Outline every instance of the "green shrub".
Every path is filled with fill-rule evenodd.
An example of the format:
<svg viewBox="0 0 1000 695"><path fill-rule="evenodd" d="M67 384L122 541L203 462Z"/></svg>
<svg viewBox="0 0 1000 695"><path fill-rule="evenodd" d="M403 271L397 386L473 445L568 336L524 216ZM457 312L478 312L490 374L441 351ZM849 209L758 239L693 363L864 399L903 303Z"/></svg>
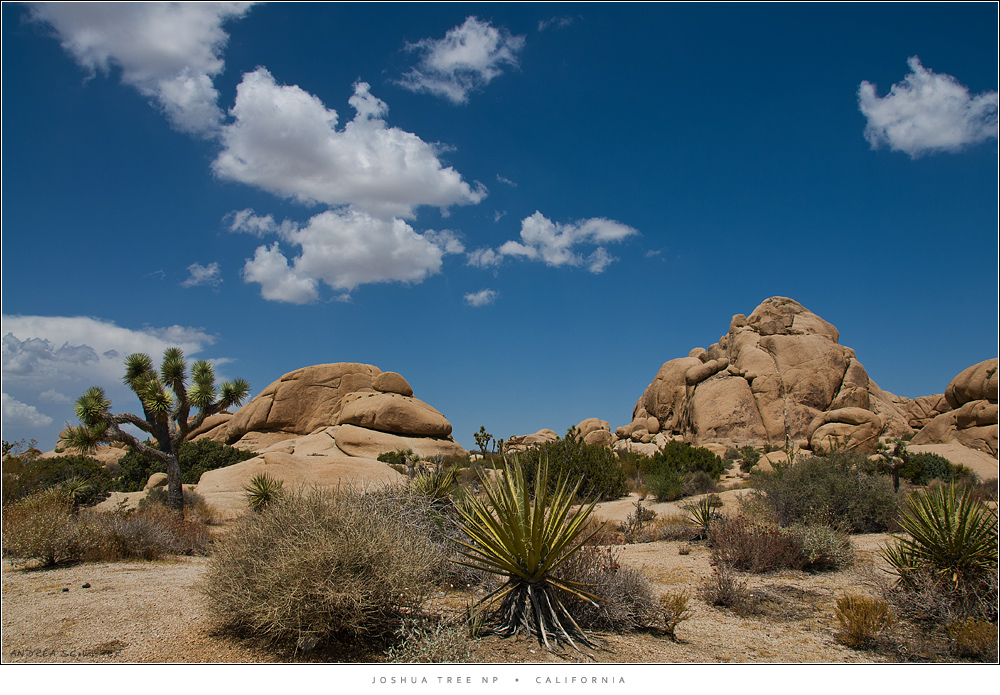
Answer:
<svg viewBox="0 0 1000 695"><path fill-rule="evenodd" d="M3 510L2 546L4 555L16 562L38 561L44 566L50 566L62 562L76 559L78 554L76 526L73 514L73 501L67 492L57 487L40 491L7 505Z"/></svg>
<svg viewBox="0 0 1000 695"><path fill-rule="evenodd" d="M866 533L890 531L896 529L897 499L889 479L876 473L873 466L864 455L847 452L801 459L790 465L780 467L770 473L756 473L751 482L763 494L765 502L775 513L781 525L822 523L836 526L852 533Z"/></svg>
<svg viewBox="0 0 1000 695"><path fill-rule="evenodd" d="M113 485L112 477L106 468L96 459L80 455L67 455L45 458L24 455L18 456L9 455L3 459L3 505L24 498L42 490L59 487L69 492L75 505L88 506L96 504L109 496L109 492Z"/></svg>
<svg viewBox="0 0 1000 695"><path fill-rule="evenodd" d="M718 481L725 469L725 461L708 450L677 441L670 441L657 453L640 461L640 469L645 477L647 489L660 501L671 501L685 495L696 494L714 489L714 483Z"/></svg>
<svg viewBox="0 0 1000 695"><path fill-rule="evenodd" d="M609 447L589 445L575 438L575 427L571 429L564 438L529 448L518 456L525 479L532 493L535 488L535 473L540 465L547 463L549 488L554 489L558 480L568 480L572 486L582 479L582 483L577 492L579 498L609 500L618 499L627 495L629 491L626 476L618 459Z"/></svg>
<svg viewBox="0 0 1000 695"><path fill-rule="evenodd" d="M433 589L436 574L446 562L446 547L432 539L428 504L405 487L397 486L364 492L347 486L325 491L316 489L283 496L258 514L246 514L217 542L209 563L204 589L210 610L222 627L305 649L324 641L390 635L401 626L403 618L421 605Z"/></svg>
<svg viewBox="0 0 1000 695"><path fill-rule="evenodd" d="M963 476L968 470L963 467L954 465L945 458L936 454L929 453L908 453L906 463L898 470L899 476L916 485L925 485L935 479L946 482L950 482Z"/></svg>
<svg viewBox="0 0 1000 695"><path fill-rule="evenodd" d="M244 451L209 439L203 438L196 441L188 441L182 442L179 449L178 458L182 473L182 484L196 485L202 474L208 471L232 465L254 457L256 453ZM119 477L115 482L115 488L120 491L127 492L141 491L152 474L158 472L166 472L166 464L152 457L133 449L119 460Z"/></svg>
<svg viewBox="0 0 1000 695"><path fill-rule="evenodd" d="M759 462L762 455L762 453L750 445L739 447L738 452L741 461L740 466L740 470L745 473L750 473Z"/></svg>
<svg viewBox="0 0 1000 695"><path fill-rule="evenodd" d="M662 611L666 634L672 640L676 641L676 637L675 630L678 625L692 616L693 612L689 609L689 594L686 591L682 592L671 592L660 596L659 601L660 607Z"/></svg>

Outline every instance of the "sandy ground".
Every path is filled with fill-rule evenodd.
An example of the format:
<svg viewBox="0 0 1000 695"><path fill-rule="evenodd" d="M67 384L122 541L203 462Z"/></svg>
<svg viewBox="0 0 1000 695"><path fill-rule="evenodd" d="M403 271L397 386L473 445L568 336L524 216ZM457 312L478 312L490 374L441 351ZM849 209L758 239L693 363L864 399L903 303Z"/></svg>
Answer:
<svg viewBox="0 0 1000 695"><path fill-rule="evenodd" d="M209 561L204 558L185 558L173 561L84 564L45 570L14 569L5 563L2 580L3 620L2 654L4 662L67 663L244 663L285 661L383 661L381 654L360 644L345 651L301 655L277 654L264 647L214 631L198 586ZM658 592L688 590L694 614L677 629L677 643L656 634L601 635L605 648L586 657L571 651L559 656L548 653L532 640L483 639L473 643L474 660L487 663L566 662L670 663L862 663L884 660L877 655L847 649L833 639L838 624L832 612L836 597L859 582L852 570L812 575L798 571L748 577L751 588L770 597L766 613L743 618L725 609L708 606L697 597L697 586L711 574L708 548L694 543L689 554L681 555L681 542L662 542L621 546L621 564L637 568L649 577ZM870 561L885 535L855 536L862 564Z"/></svg>

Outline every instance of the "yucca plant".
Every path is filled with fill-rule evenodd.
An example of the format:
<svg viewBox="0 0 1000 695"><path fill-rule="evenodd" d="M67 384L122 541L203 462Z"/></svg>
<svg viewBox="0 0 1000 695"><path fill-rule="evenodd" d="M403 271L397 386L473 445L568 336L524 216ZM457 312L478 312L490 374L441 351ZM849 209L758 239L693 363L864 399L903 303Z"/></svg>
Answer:
<svg viewBox="0 0 1000 695"><path fill-rule="evenodd" d="M926 573L959 591L974 587L987 579L990 573L997 571L998 552L997 537L997 512L971 496L967 488L958 493L953 484L913 495L899 520L899 525L910 537L898 538L880 551L902 581L907 582L914 573Z"/></svg>
<svg viewBox="0 0 1000 695"><path fill-rule="evenodd" d="M430 499L433 504L443 504L449 497L457 477L456 469L438 465L429 471L419 473L411 482L411 486L414 491Z"/></svg>
<svg viewBox="0 0 1000 695"><path fill-rule="evenodd" d="M504 461L503 476L485 480L482 497L469 496L459 507L460 527L468 539L456 541L465 548L461 553L469 561L457 560L453 562L507 578L505 582L474 606L474 615L486 614L483 632L508 637L524 631L535 636L548 649L564 640L578 650L575 640L591 647L598 646L579 626L559 598L564 591L596 606L598 600L584 584L554 576L554 571L578 550L593 534L581 537L597 500L584 504L571 519L570 514L580 483L570 488L565 477L558 480L553 491L549 490L547 461L538 464L535 477L535 496L531 498L522 468L517 461Z"/></svg>
<svg viewBox="0 0 1000 695"><path fill-rule="evenodd" d="M710 525L717 517L713 503L713 501L710 496L706 496L697 502L684 505L683 508L687 513L687 519L690 524L699 529L699 536L702 538L707 538Z"/></svg>
<svg viewBox="0 0 1000 695"><path fill-rule="evenodd" d="M245 495L252 511L259 513L281 495L283 487L283 481L272 477L266 473L255 475L244 488Z"/></svg>

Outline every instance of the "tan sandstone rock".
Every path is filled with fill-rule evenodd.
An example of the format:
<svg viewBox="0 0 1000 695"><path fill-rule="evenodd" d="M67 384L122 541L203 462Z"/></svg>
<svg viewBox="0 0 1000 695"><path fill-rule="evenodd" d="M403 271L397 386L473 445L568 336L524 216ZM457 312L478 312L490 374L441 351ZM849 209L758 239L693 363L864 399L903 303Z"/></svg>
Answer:
<svg viewBox="0 0 1000 695"><path fill-rule="evenodd" d="M840 345L838 329L790 298L774 297L764 301L748 317L740 313L732 317L728 333L706 349L696 348L686 357L665 362L634 408L632 423L615 431L619 437L636 439L637 431L652 432L643 421L647 415L657 419L661 432L696 444L719 441L734 445L785 447L786 442L808 442L807 434L825 443L838 439L855 443L870 442L873 426L886 436L901 436L912 433L898 398L879 388L871 379L851 348ZM857 409L870 413L869 417L821 420L825 412L850 412Z"/></svg>
<svg viewBox="0 0 1000 695"><path fill-rule="evenodd" d="M949 383L944 395L948 405L956 409L936 416L924 425L911 441L916 445L943 444L956 441L964 446L996 456L998 452L997 370L998 360L994 358L966 368Z"/></svg>
<svg viewBox="0 0 1000 695"><path fill-rule="evenodd" d="M451 435L452 427L448 420L434 408L416 398L404 396L394 392L380 393L362 393L349 394L344 400L336 424L349 424L374 430L407 436L445 438Z"/></svg>
<svg viewBox="0 0 1000 695"><path fill-rule="evenodd" d="M467 452L458 444L450 439L442 438L418 437L404 436L372 430L349 424L341 424L329 430L340 450L350 456L375 459L383 453L411 450L425 460L440 456L463 456Z"/></svg>

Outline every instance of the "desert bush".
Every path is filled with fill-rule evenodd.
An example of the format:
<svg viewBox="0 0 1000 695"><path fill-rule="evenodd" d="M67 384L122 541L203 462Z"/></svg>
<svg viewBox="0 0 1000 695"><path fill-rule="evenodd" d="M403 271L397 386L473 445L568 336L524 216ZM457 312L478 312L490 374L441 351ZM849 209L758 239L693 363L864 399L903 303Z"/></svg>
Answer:
<svg viewBox="0 0 1000 695"><path fill-rule="evenodd" d="M211 611L225 628L250 633L276 643L289 643L305 648L330 640L389 635L401 626L403 618L419 607L433 589L436 569L446 562L447 552L443 544L433 541L428 504L402 486L363 492L348 486L326 491L313 489L285 495L258 514L247 514L216 544L206 576L205 591Z"/></svg>
<svg viewBox="0 0 1000 695"><path fill-rule="evenodd" d="M385 651L387 661L395 663L467 663L473 658L465 624L441 620L437 621L426 619L405 620L396 632L397 643Z"/></svg>
<svg viewBox="0 0 1000 695"><path fill-rule="evenodd" d="M745 473L750 473L759 462L762 455L762 453L750 445L739 447L738 452L740 460L740 470Z"/></svg>
<svg viewBox="0 0 1000 695"><path fill-rule="evenodd" d="M449 502L457 481L457 469L439 464L432 469L416 475L410 484L415 493L425 497L435 506L440 508L446 506Z"/></svg>
<svg viewBox="0 0 1000 695"><path fill-rule="evenodd" d="M879 638L894 627L896 620L889 604L883 600L855 594L847 594L836 601L835 615L842 626L836 638L847 646L857 649L873 647Z"/></svg>
<svg viewBox="0 0 1000 695"><path fill-rule="evenodd" d="M906 462L898 471L899 476L916 485L925 485L935 479L946 482L950 482L960 475L963 469L950 463L947 459L939 455L927 452L929 453L908 453Z"/></svg>
<svg viewBox="0 0 1000 695"><path fill-rule="evenodd" d="M814 524L793 527L793 531L801 538L803 568L810 571L838 570L851 565L855 559L856 553L849 535L826 525Z"/></svg>
<svg viewBox="0 0 1000 695"><path fill-rule="evenodd" d="M620 552L610 546L584 546L561 565L557 572L558 579L586 585L589 592L598 598L598 605L569 594L561 598L567 609L582 628L616 632L627 632L655 623L658 615L658 605L649 580L638 570L620 564Z"/></svg>
<svg viewBox="0 0 1000 695"><path fill-rule="evenodd" d="M216 524L218 519L217 510L209 504L202 496L190 489L184 487L182 491L184 503L184 519L188 521L208 525ZM151 507L157 507L161 509L169 509L168 491L166 486L150 488L144 497L138 501L137 511L141 512Z"/></svg>
<svg viewBox="0 0 1000 695"><path fill-rule="evenodd" d="M766 502L776 513L779 523L784 526L800 523L810 524L815 523L834 524L850 533L866 533L890 531L896 529L897 501L890 479L876 473L873 466L864 455L848 452L842 452L824 456L816 456L799 460L792 465L779 467L772 473L756 473L753 478L753 485L764 494Z"/></svg>
<svg viewBox="0 0 1000 695"><path fill-rule="evenodd" d="M578 499L595 499L610 500L622 498L629 492L626 476L616 455L607 447L589 445L576 438L575 428L571 428L564 438L529 448L517 456L531 493L535 491L535 473L541 464L548 464L548 488L553 490L560 479L570 481L574 484L579 480L583 480L577 492Z"/></svg>
<svg viewBox="0 0 1000 695"><path fill-rule="evenodd" d="M77 526L79 555L84 561L105 562L140 559L145 560L157 560L169 555L204 555L208 552L210 537L206 527L201 522L184 520L164 505L150 504L134 511L116 510L108 512L85 510L80 513Z"/></svg>
<svg viewBox="0 0 1000 695"><path fill-rule="evenodd" d="M965 618L948 626L947 633L952 641L952 649L959 656L987 661L996 662L998 653L998 624L975 618Z"/></svg>
<svg viewBox="0 0 1000 695"><path fill-rule="evenodd" d="M185 441L180 444L178 455L179 464L182 472L182 484L197 484L202 474L208 471L232 465L254 457L255 453L241 450L213 440L203 438L196 441ZM141 491L153 473L166 472L166 464L133 448L119 460L119 476L115 481L114 489L125 492Z"/></svg>
<svg viewBox="0 0 1000 695"><path fill-rule="evenodd" d="M657 513L651 509L642 507L641 500L637 500L634 504L635 509L627 516L625 520L618 525L618 530L623 534L625 542L629 544L639 542L643 538L646 527L657 517Z"/></svg>
<svg viewBox="0 0 1000 695"><path fill-rule="evenodd" d="M709 526L708 535L713 561L739 570L758 573L784 568L816 571L838 569L847 565L853 560L854 552L848 536L829 527L815 524L807 526L799 525L787 528L763 521L758 521L742 516L731 518L721 517Z"/></svg>
<svg viewBox="0 0 1000 695"><path fill-rule="evenodd" d="M686 592L671 592L660 596L659 601L660 608L662 612L666 635L672 640L676 640L675 630L680 623L689 618L693 614L689 607L689 594Z"/></svg>
<svg viewBox="0 0 1000 695"><path fill-rule="evenodd" d="M73 511L73 501L67 492L58 488L49 488L35 493L5 506L3 510L3 525L2 542L3 554L16 563L25 563L36 559L45 567L78 558L77 534Z"/></svg>
<svg viewBox="0 0 1000 695"><path fill-rule="evenodd" d="M640 470L644 475L647 487L658 501L671 501L682 496L714 490L714 485L725 470L725 461L708 450L677 441L670 441L657 453L640 461Z"/></svg>
<svg viewBox="0 0 1000 695"><path fill-rule="evenodd" d="M760 598L748 589L747 581L738 577L733 568L725 563L716 562L713 566L712 576L704 580L699 588L699 593L704 601L710 605L729 608L741 615L749 615L757 612L760 602Z"/></svg>
<svg viewBox="0 0 1000 695"><path fill-rule="evenodd" d="M96 504L109 496L109 491L113 485L112 476L100 462L90 457L79 455L67 455L45 458L29 455L5 455L2 465L2 496L4 505L46 489L61 487L67 490L76 506L88 506Z"/></svg>
<svg viewBox="0 0 1000 695"><path fill-rule="evenodd" d="M687 519L691 526L695 528L699 538L707 538L711 523L719 517L715 509L714 501L710 496L706 496L697 502L684 505L683 508L687 514Z"/></svg>

